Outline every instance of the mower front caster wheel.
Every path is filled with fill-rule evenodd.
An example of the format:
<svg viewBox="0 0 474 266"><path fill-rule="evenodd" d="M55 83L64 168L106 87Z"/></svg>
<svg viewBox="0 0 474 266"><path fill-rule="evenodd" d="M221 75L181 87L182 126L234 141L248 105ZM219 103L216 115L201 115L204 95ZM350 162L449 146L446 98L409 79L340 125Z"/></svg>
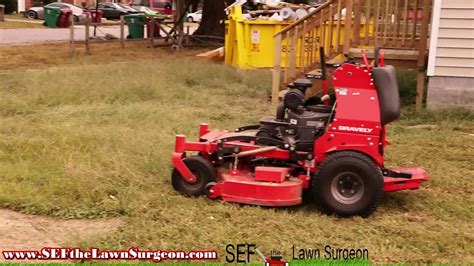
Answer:
<svg viewBox="0 0 474 266"><path fill-rule="evenodd" d="M184 159L183 161L196 178L195 182L189 184L175 167L173 170L172 177L172 185L175 190L189 196L199 196L207 194L207 185L212 182L216 182L216 170L212 164L206 159L200 156L192 156Z"/></svg>
<svg viewBox="0 0 474 266"><path fill-rule="evenodd" d="M312 193L316 200L320 203L322 208L325 213L343 216L348 216L359 215L365 218L374 211L380 202L383 196L383 176L380 168L375 164L371 158L361 153L349 151L344 151L331 154L321 164L318 169L312 184Z"/></svg>

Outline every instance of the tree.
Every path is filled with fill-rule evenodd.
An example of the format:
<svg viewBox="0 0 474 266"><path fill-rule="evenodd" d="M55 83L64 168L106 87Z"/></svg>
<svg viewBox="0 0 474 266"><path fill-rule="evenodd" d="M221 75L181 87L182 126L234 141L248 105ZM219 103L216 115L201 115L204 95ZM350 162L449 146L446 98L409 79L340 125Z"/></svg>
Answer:
<svg viewBox="0 0 474 266"><path fill-rule="evenodd" d="M232 3L232 0L216 0L203 0L203 13L202 20L200 24L198 29L194 33L194 35L199 35L216 36L223 37L225 33L225 27L223 22L227 17L224 10L228 4Z"/></svg>

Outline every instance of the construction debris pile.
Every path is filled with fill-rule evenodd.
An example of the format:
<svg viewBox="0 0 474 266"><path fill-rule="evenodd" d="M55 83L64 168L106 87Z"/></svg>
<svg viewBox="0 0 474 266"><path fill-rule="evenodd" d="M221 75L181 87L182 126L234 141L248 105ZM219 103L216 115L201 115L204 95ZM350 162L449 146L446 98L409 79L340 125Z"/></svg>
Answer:
<svg viewBox="0 0 474 266"><path fill-rule="evenodd" d="M304 17L318 8L322 4L313 4L309 5L305 4L293 4L284 2L277 0L254 0L249 2L245 1L238 1L233 5L242 5L243 11L243 18L247 20L265 20L283 22L290 22L295 21Z"/></svg>

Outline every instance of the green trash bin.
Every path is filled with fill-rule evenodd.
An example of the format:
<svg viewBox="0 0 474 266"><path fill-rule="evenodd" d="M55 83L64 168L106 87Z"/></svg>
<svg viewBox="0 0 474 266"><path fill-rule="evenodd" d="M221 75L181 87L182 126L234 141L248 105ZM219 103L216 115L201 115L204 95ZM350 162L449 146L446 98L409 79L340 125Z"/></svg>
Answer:
<svg viewBox="0 0 474 266"><path fill-rule="evenodd" d="M129 34L126 39L137 39L144 38L144 24L140 25L128 25L128 28ZM143 14L129 14L131 15L126 15L124 18L127 23L139 23L137 22L145 23L147 17Z"/></svg>
<svg viewBox="0 0 474 266"><path fill-rule="evenodd" d="M61 12L61 9L58 7L44 7L44 16L45 22L47 27L53 28L57 28L58 26L58 20L60 16Z"/></svg>

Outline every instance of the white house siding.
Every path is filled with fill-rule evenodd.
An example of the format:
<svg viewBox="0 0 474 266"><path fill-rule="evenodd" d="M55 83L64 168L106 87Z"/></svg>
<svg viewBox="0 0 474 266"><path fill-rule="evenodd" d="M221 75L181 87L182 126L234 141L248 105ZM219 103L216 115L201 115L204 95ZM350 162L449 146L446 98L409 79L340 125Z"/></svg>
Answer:
<svg viewBox="0 0 474 266"><path fill-rule="evenodd" d="M429 77L427 102L428 108L433 109L445 107L463 107L474 108L474 0L435 0L433 14L432 28L428 74Z"/></svg>

